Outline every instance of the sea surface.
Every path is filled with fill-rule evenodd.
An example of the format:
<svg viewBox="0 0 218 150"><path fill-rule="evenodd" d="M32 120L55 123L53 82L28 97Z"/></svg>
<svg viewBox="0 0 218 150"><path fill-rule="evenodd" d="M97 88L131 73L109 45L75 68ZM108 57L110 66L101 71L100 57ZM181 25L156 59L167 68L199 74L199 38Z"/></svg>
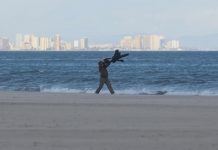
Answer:
<svg viewBox="0 0 218 150"><path fill-rule="evenodd" d="M195 51L185 52L181 51L175 52L131 52L121 52L124 53L129 53L130 55L124 58L125 62L112 63L108 69L111 83L114 89L117 94L148 95L218 95L218 52L203 52ZM87 93L94 93L99 83L98 61L102 59L113 55L113 51L103 52L96 51L94 52L87 51L81 52L8 52L0 52L0 91L25 91L48 92ZM110 94L105 85L101 93Z"/></svg>

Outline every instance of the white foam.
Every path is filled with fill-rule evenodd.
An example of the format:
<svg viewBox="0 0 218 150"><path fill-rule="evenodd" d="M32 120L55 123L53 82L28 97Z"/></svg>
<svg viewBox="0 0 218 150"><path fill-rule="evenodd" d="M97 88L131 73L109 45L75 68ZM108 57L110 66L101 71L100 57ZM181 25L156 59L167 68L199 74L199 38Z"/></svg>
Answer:
<svg viewBox="0 0 218 150"><path fill-rule="evenodd" d="M145 88L141 89L137 89L131 88L133 89L129 89L117 90L115 88L115 92L116 94L133 95L186 95L190 96L194 95L205 96L214 96L218 95L218 90L201 90L197 91L185 90L176 90L172 88L163 88L158 89L158 88L153 89ZM83 89L75 89L58 86L56 86L49 88L45 88L41 87L40 90L40 92L44 92L59 93L79 93L88 94L95 93L95 91L96 89L87 88ZM109 94L109 90L105 88L103 89L102 89L100 93L103 94Z"/></svg>
<svg viewBox="0 0 218 150"><path fill-rule="evenodd" d="M53 86L55 87L47 88L41 87L40 90L41 92L45 92L60 93L88 93L86 94L94 93L96 89L88 89L90 88L82 89L76 89L66 88L59 86ZM153 90L152 92L152 90L142 89L141 90L132 88L133 89L129 89L117 90L115 88L115 93L117 94L134 95L163 95L167 92L165 91L157 91ZM108 91L105 87L104 89L102 89L100 93L105 94L109 93L109 89Z"/></svg>
<svg viewBox="0 0 218 150"><path fill-rule="evenodd" d="M57 87L53 87L51 88L43 88L39 91L43 92L47 92L58 93L93 93L93 91L88 89L86 90L77 89L63 88Z"/></svg>

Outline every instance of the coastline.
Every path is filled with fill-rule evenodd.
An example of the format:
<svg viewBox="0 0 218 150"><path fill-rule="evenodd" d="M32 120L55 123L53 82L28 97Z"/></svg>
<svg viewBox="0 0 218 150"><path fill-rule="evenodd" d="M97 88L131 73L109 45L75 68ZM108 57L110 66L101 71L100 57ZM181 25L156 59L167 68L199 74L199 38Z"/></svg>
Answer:
<svg viewBox="0 0 218 150"><path fill-rule="evenodd" d="M90 94L50 93L26 92L0 92L0 149L9 150L13 149L20 150L45 149L59 150L62 149L79 149L88 150L92 149L99 150L105 149L136 150L143 150L145 149L154 150L158 149L165 150L173 149L182 150L190 149L203 150L207 149L212 150L218 149L217 139L218 141L218 100L218 96L182 96L128 95L114 95L104 94L100 95Z"/></svg>

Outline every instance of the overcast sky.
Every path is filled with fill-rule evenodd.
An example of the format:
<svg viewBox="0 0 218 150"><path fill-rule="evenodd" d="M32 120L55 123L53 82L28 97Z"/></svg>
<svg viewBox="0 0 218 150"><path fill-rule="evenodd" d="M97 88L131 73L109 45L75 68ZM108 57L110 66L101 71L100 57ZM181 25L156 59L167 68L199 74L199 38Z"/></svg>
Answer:
<svg viewBox="0 0 218 150"><path fill-rule="evenodd" d="M51 36L56 33L60 33L64 39L68 40L84 36L86 36L93 40L99 40L131 34L159 34L174 38L185 36L191 36L213 34L218 33L218 0L0 0L0 37L3 36L10 38L14 38L16 33L33 33L39 36Z"/></svg>

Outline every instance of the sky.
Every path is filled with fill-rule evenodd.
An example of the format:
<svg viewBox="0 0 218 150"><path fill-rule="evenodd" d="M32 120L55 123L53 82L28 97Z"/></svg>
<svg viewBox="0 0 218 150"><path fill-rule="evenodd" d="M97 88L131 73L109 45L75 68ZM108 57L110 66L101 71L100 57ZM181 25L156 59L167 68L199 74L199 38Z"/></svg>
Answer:
<svg viewBox="0 0 218 150"><path fill-rule="evenodd" d="M62 38L69 40L81 37L87 37L93 41L107 41L114 40L125 35L146 34L159 34L171 38L177 38L187 36L201 36L213 34L218 34L218 0L0 0L0 37L7 37L14 40L16 33L32 33L38 36L52 36L57 33L61 34Z"/></svg>

